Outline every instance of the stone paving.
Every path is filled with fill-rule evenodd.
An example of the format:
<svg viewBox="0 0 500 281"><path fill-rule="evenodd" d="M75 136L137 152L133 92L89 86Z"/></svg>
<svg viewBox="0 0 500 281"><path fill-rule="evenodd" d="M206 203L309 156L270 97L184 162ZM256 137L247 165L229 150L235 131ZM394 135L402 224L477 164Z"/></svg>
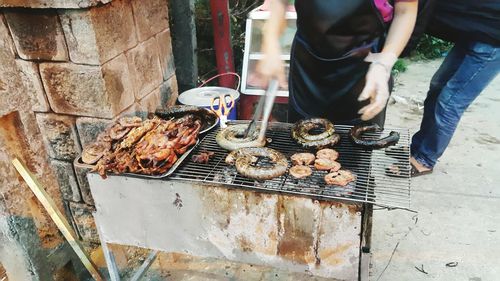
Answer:
<svg viewBox="0 0 500 281"><path fill-rule="evenodd" d="M492 281L500 279L500 220L498 216L500 210L500 76L493 82L478 98L465 113L448 149L438 163L433 174L424 177L416 178L412 181L412 206L417 214L401 211L376 211L374 216L372 280L428 280L453 281L457 280L480 281ZM440 61L411 63L407 72L401 75L395 94L396 103L389 106L388 117L388 125L399 127L409 127L414 131L419 128L423 102L432 74L439 65ZM426 273L416 270L421 267Z"/></svg>

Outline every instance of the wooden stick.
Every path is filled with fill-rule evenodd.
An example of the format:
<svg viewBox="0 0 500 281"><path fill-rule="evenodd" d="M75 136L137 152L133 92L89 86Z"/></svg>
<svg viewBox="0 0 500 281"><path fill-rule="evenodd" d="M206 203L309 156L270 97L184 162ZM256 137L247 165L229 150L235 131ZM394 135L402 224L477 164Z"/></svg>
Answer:
<svg viewBox="0 0 500 281"><path fill-rule="evenodd" d="M12 163L27 184L38 199L42 204L63 235L69 243L87 269L95 280L99 281L103 280L97 268L90 259L87 254L77 240L76 235L71 228L68 222L56 206L55 203L47 192L43 189L41 185L30 171L26 168L27 167L16 158L12 162Z"/></svg>

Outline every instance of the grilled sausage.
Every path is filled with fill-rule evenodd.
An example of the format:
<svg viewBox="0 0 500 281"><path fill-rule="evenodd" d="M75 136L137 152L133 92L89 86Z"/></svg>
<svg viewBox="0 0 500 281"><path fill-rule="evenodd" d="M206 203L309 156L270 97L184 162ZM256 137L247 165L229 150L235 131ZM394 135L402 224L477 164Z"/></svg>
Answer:
<svg viewBox="0 0 500 281"><path fill-rule="evenodd" d="M219 131L216 136L216 141L219 146L227 150L232 151L242 148L249 147L262 147L266 145L266 140L258 140L257 133L252 136L248 136L247 138L243 138L242 136L249 125L245 124L239 124L237 125L229 126ZM258 132L258 130L255 131Z"/></svg>
<svg viewBox="0 0 500 281"><path fill-rule="evenodd" d="M285 155L273 149L267 148L254 148L241 148L236 155L235 166L237 171L242 175L248 178L259 180L269 180L281 176L286 173L288 166L288 162ZM269 158L273 166L271 167L259 167L254 165L259 156Z"/></svg>
<svg viewBox="0 0 500 281"><path fill-rule="evenodd" d="M291 131L291 135L294 140L300 145L305 148L310 149L318 149L323 148L337 144L340 139L340 135L336 134L335 131L334 126L329 120L321 118L313 118L299 121L295 123ZM310 131L319 127L324 127L324 132L317 134L310 134Z"/></svg>
<svg viewBox="0 0 500 281"><path fill-rule="evenodd" d="M387 137L376 140L365 140L361 139L361 135L365 132L374 132L380 130L380 126L376 125L370 125L366 126L358 125L351 128L349 136L352 142L356 145L362 147L366 149L379 149L394 145L398 142L400 138L400 134L398 132L392 131L390 133Z"/></svg>

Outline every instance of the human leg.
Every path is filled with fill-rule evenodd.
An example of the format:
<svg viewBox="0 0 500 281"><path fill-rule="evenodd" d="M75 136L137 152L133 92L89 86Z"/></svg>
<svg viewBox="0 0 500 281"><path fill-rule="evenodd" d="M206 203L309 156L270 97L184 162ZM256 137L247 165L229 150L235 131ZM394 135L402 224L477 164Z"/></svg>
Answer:
<svg viewBox="0 0 500 281"><path fill-rule="evenodd" d="M431 79L429 90L426 98L424 102L424 112L419 131L413 136L412 140L411 149L412 153L418 151L422 141L426 136L430 128L434 127L434 115L437 99L446 84L456 72L462 63L466 53L465 47L461 45L455 45L449 52L445 59Z"/></svg>
<svg viewBox="0 0 500 281"><path fill-rule="evenodd" d="M443 88L434 103L434 112L430 112L430 126L425 127L425 131L418 147L417 146L411 155L420 163L427 167L431 168L435 165L438 158L443 154L451 139L462 115L467 108L489 83L496 77L500 70L500 48L482 43L473 43L468 46L466 54L460 66L455 73Z"/></svg>

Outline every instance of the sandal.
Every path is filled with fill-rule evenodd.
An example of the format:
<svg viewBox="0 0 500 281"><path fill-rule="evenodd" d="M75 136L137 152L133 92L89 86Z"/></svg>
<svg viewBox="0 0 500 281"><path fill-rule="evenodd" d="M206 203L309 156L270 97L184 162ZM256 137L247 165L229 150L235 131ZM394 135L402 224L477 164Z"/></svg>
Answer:
<svg viewBox="0 0 500 281"><path fill-rule="evenodd" d="M425 175L430 174L433 172L433 169L428 170L424 171L418 171L418 169L411 163L410 162L411 168L411 169L410 173L411 177L416 177Z"/></svg>

